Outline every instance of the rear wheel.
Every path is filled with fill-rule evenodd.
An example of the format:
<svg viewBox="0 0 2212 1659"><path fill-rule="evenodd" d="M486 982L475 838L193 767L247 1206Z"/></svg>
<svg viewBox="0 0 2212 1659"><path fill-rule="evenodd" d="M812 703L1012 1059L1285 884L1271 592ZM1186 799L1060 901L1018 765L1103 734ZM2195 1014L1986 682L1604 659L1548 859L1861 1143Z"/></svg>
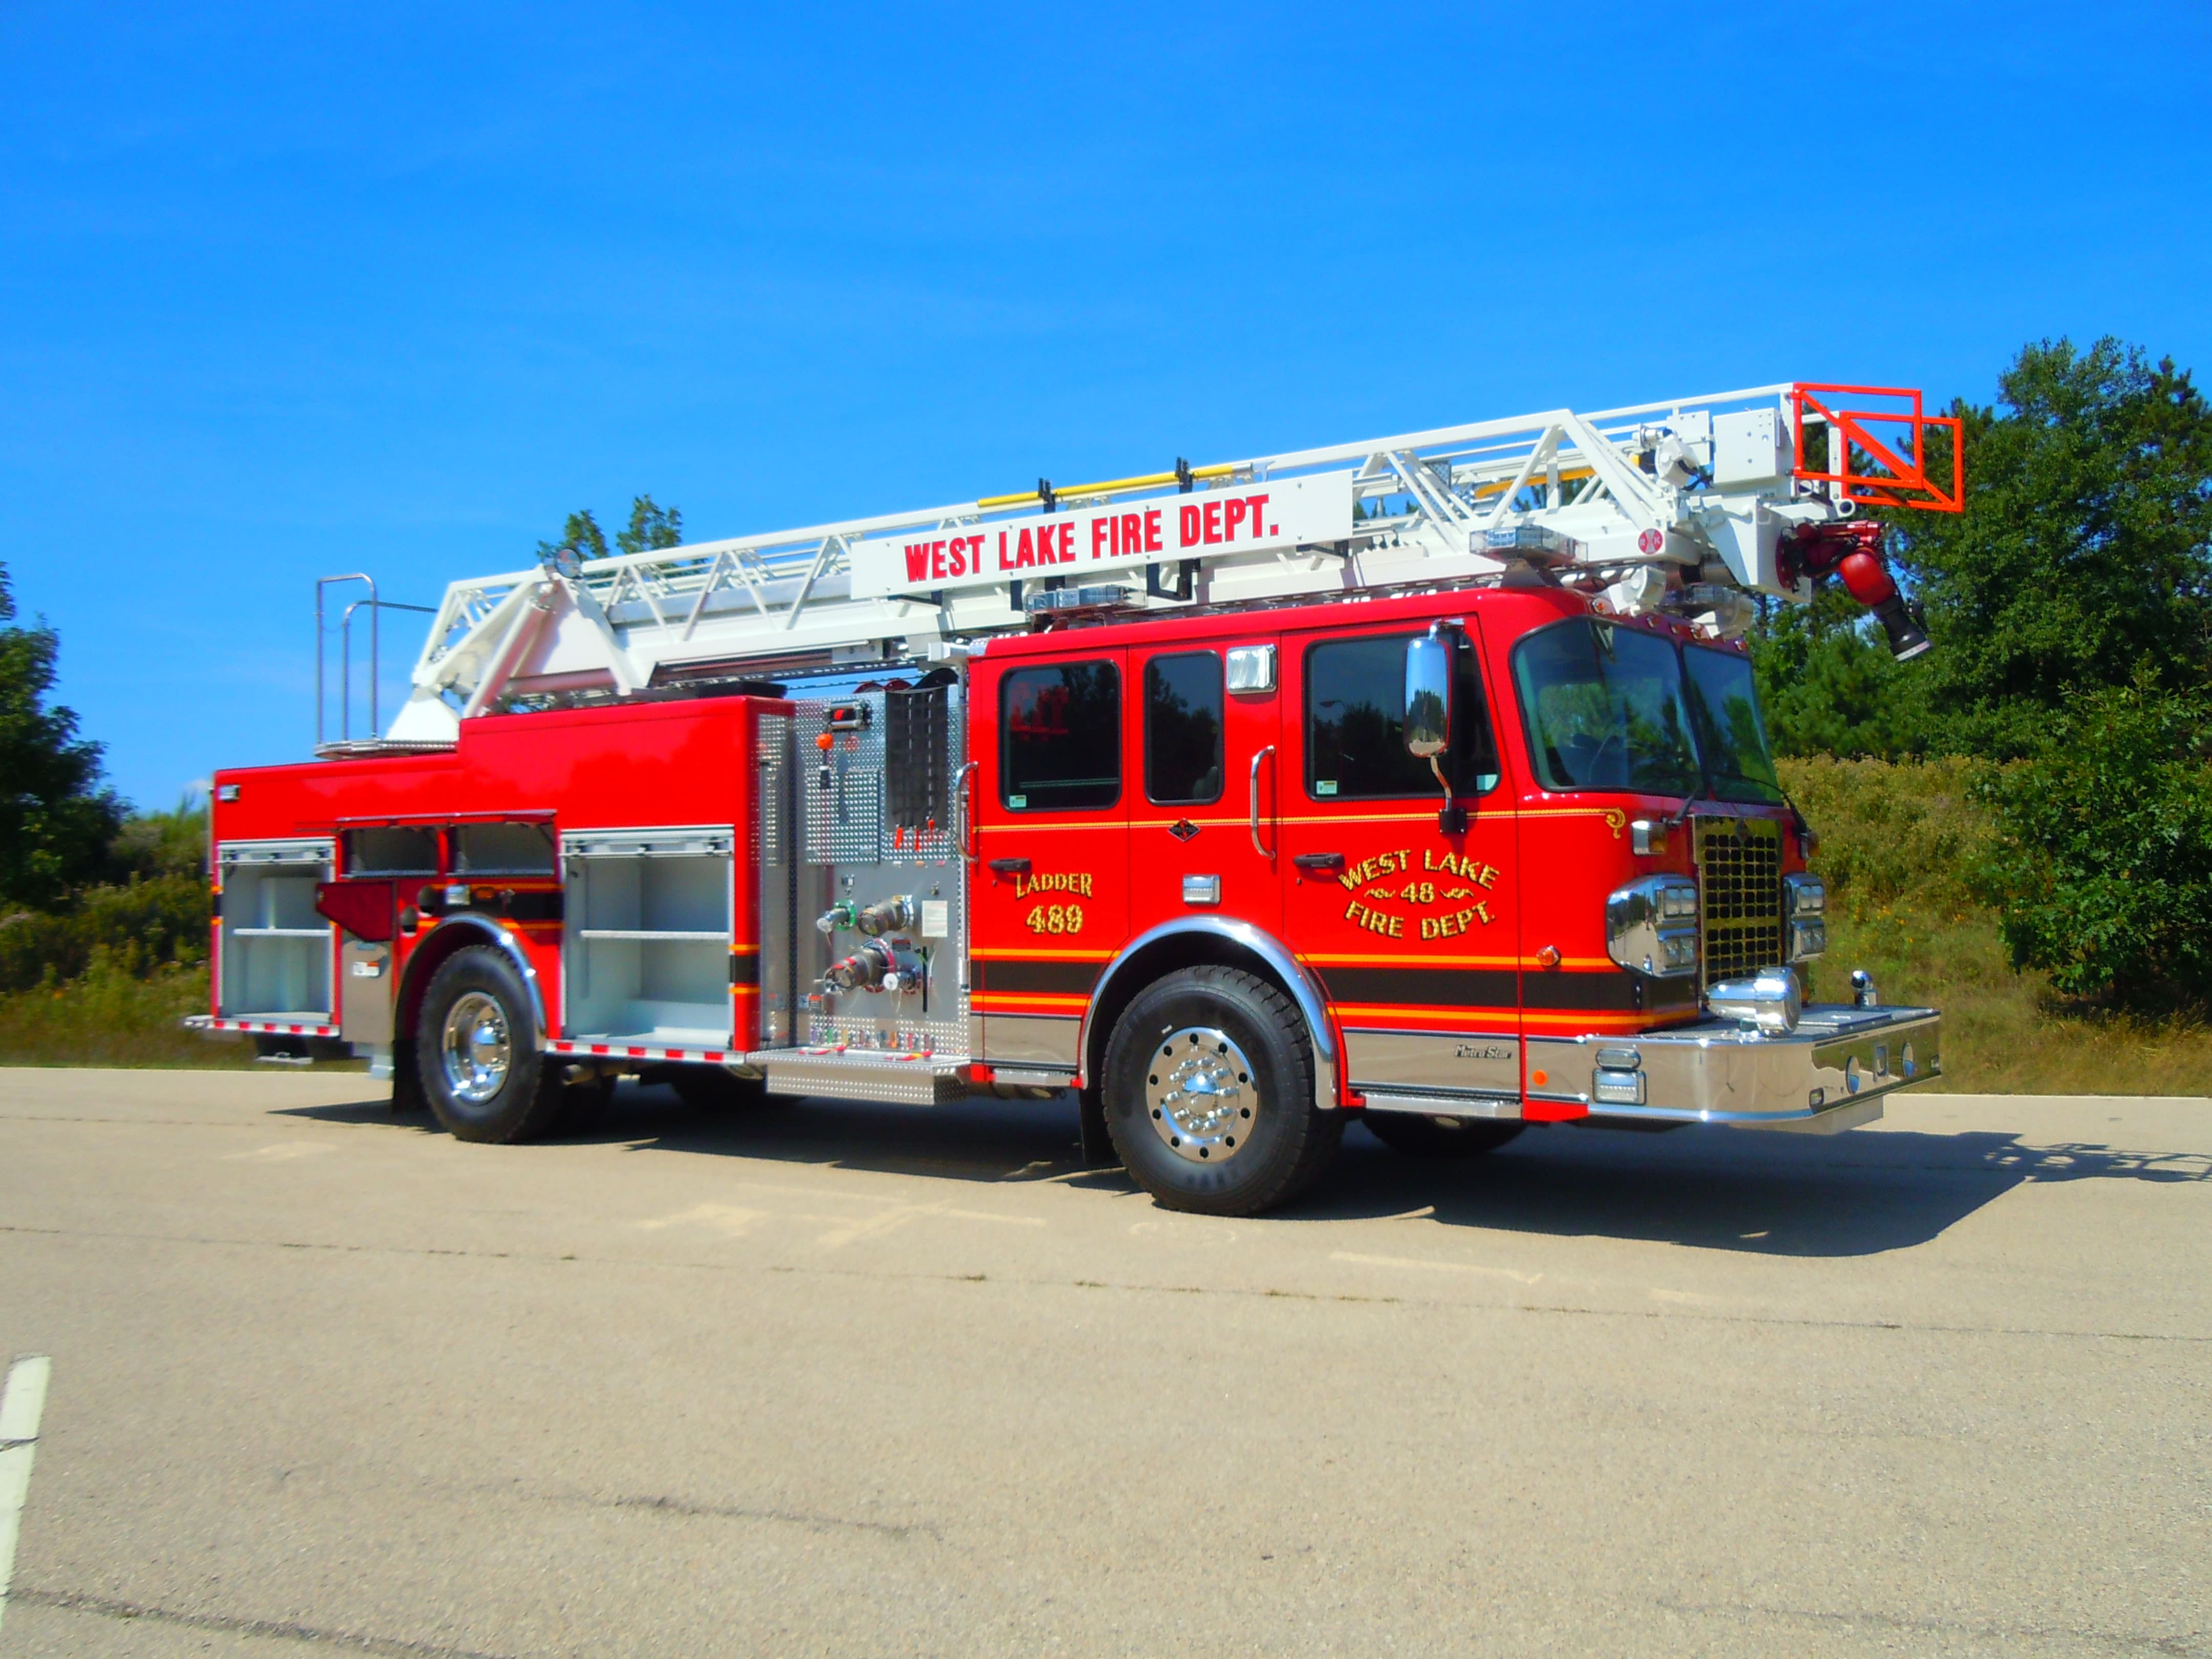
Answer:
<svg viewBox="0 0 2212 1659"><path fill-rule="evenodd" d="M1489 1153L1519 1135L1525 1125L1486 1119L1371 1111L1362 1114L1361 1121L1383 1144L1405 1155L1437 1158L1466 1158Z"/></svg>
<svg viewBox="0 0 2212 1659"><path fill-rule="evenodd" d="M1342 1135L1342 1113L1316 1109L1310 1045L1296 1009L1281 992L1249 971L1205 965L1173 973L1138 994L1116 1025L1103 1067L1105 1120L1115 1149L1132 1176L1164 1207L1208 1214L1252 1215L1286 1201L1310 1186L1325 1169Z"/></svg>
<svg viewBox="0 0 2212 1659"><path fill-rule="evenodd" d="M438 967L424 995L415 1043L422 1094L438 1120L458 1139L483 1142L512 1142L538 1138L555 1125L565 1106L563 1073L538 1048L533 1005L519 973L502 952L485 945L460 950Z"/></svg>

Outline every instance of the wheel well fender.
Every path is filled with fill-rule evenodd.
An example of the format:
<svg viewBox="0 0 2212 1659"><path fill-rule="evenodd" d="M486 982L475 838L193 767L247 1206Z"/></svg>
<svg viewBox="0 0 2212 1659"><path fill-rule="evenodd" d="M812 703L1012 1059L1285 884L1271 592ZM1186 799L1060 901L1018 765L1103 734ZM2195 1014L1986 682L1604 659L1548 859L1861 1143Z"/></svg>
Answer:
<svg viewBox="0 0 2212 1659"><path fill-rule="evenodd" d="M438 967L463 948L489 945L505 956L521 978L530 994L538 1040L541 1048L550 1036L544 1000L538 976L519 941L508 932L487 918L468 914L445 918L410 952L398 992L393 1030L400 1040L411 1041L419 1019L423 998Z"/></svg>
<svg viewBox="0 0 2212 1659"><path fill-rule="evenodd" d="M1208 964L1241 968L1274 985L1297 1006L1314 1050L1316 1107L1326 1110L1339 1107L1340 1048L1324 991L1280 940L1248 924L1224 918L1193 916L1162 924L1130 942L1106 967L1096 982L1079 1030L1078 1053L1084 1084L1093 1089L1102 1086L1105 1050L1121 1013L1145 987L1182 968Z"/></svg>

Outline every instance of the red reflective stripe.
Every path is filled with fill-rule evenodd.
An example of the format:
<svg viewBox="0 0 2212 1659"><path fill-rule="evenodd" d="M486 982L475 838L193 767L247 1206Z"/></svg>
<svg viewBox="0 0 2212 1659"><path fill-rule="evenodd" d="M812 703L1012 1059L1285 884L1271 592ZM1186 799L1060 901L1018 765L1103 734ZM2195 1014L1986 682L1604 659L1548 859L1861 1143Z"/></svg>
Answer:
<svg viewBox="0 0 2212 1659"><path fill-rule="evenodd" d="M609 1045L600 1044L594 1044L591 1046L590 1052L595 1054L605 1054L610 1052Z"/></svg>
<svg viewBox="0 0 2212 1659"><path fill-rule="evenodd" d="M647 1048L641 1047L631 1047L624 1051L629 1057L649 1057L649 1052Z"/></svg>

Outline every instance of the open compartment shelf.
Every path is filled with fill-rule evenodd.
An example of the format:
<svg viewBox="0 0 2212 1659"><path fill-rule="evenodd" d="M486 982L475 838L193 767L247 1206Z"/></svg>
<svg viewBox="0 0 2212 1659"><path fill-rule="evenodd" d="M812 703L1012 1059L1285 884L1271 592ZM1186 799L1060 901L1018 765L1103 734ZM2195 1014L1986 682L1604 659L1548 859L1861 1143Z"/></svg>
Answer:
<svg viewBox="0 0 2212 1659"><path fill-rule="evenodd" d="M314 909L318 884L330 877L332 849L327 842L233 844L219 849L222 888L221 1011L224 1017L278 1019L289 1023L325 1023L331 1018L333 929Z"/></svg>
<svg viewBox="0 0 2212 1659"><path fill-rule="evenodd" d="M732 1036L729 974L732 894L732 837L729 830L578 832L562 837L565 902L563 1036L570 1039L677 1047L725 1047Z"/></svg>

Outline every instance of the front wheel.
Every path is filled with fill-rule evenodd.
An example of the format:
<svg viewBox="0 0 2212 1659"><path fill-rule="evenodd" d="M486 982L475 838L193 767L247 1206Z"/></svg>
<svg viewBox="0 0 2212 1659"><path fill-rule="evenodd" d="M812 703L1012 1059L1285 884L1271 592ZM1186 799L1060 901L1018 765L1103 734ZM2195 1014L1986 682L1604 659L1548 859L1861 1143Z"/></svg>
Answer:
<svg viewBox="0 0 2212 1659"><path fill-rule="evenodd" d="M1296 1008L1279 989L1249 971L1204 965L1172 973L1137 994L1115 1027L1103 1066L1105 1115L1115 1149L1131 1176L1164 1207L1215 1215L1250 1216L1289 1200L1316 1180L1335 1152L1342 1133L1342 1113L1316 1109L1310 1044Z"/></svg>
<svg viewBox="0 0 2212 1659"><path fill-rule="evenodd" d="M538 1046L533 1005L520 975L503 953L488 946L472 946L458 951L437 968L424 994L415 1045L422 1093L440 1122L458 1139L483 1142L513 1142L537 1138L555 1126L565 1104L562 1068L548 1063Z"/></svg>

